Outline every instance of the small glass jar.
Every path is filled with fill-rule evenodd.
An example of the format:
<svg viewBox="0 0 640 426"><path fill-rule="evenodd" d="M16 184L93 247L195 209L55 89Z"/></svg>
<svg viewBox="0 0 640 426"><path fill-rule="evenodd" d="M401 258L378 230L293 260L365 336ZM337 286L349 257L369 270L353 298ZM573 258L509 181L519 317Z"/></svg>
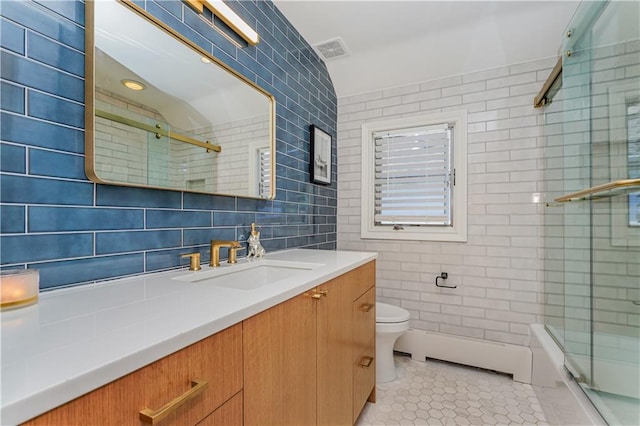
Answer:
<svg viewBox="0 0 640 426"><path fill-rule="evenodd" d="M39 271L35 269L8 269L4 270L0 270L0 309L4 310L27 306L36 303L38 299L39 285Z"/></svg>

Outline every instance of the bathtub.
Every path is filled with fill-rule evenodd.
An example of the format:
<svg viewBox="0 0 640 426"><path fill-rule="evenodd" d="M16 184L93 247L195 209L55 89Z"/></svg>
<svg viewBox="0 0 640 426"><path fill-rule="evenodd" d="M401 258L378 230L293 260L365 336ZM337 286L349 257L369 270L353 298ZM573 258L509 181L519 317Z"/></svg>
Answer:
<svg viewBox="0 0 640 426"><path fill-rule="evenodd" d="M530 328L530 340L529 344L532 354L532 377L531 384L534 389L549 423L559 425L603 425L607 424L580 387L573 379L570 373L564 366L564 354L552 338L547 332L542 324L532 324Z"/></svg>

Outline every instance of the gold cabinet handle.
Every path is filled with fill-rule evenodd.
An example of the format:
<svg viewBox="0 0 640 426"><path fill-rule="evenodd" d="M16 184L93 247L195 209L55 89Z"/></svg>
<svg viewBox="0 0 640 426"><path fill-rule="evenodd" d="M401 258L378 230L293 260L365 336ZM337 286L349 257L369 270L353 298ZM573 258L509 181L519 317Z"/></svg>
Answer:
<svg viewBox="0 0 640 426"><path fill-rule="evenodd" d="M327 290L318 290L318 291L313 293L311 296L313 299L318 300L322 298L322 297L326 297L328 292Z"/></svg>
<svg viewBox="0 0 640 426"><path fill-rule="evenodd" d="M144 409L139 412L139 417L142 422L153 425L158 423L181 406L198 395L208 387L208 382L200 379L193 379L191 382L192 388L186 392L171 401L158 410L154 410L147 408Z"/></svg>
<svg viewBox="0 0 640 426"><path fill-rule="evenodd" d="M373 308L376 305L369 303L364 303L360 308L361 311L366 312L370 312Z"/></svg>
<svg viewBox="0 0 640 426"><path fill-rule="evenodd" d="M370 367L374 359L373 357L367 356L363 356L360 361L359 365L364 368L366 368Z"/></svg>

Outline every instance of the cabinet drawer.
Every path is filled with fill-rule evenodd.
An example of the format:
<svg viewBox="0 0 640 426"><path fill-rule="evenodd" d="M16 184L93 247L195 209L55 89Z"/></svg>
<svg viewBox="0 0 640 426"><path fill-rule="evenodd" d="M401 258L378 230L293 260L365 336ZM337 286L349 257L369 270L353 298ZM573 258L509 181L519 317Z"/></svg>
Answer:
<svg viewBox="0 0 640 426"><path fill-rule="evenodd" d="M243 393L240 392L215 411L200 422L197 426L243 426Z"/></svg>
<svg viewBox="0 0 640 426"><path fill-rule="evenodd" d="M352 300L356 300L358 298L375 285L375 260L359 267L348 273L351 279L353 295Z"/></svg>
<svg viewBox="0 0 640 426"><path fill-rule="evenodd" d="M375 369L376 365L375 354L375 287L370 289L353 303L353 321L354 325L353 340L354 346L353 377L353 422L355 423L365 403L372 395L375 385Z"/></svg>
<svg viewBox="0 0 640 426"><path fill-rule="evenodd" d="M172 411L162 420L157 422L163 426L172 425L195 425L241 390L242 386L242 325L236 325L185 348L42 415L26 423L26 425L85 425L89 424L112 425L145 425L140 419L140 411L145 409L158 410L185 393L192 389L192 380L197 379L207 383L203 390Z"/></svg>
<svg viewBox="0 0 640 426"><path fill-rule="evenodd" d="M355 353L361 353L367 350L371 340L375 335L376 296L375 292L375 288L370 288L367 292L353 302L353 309L352 313L354 326L353 332L353 336Z"/></svg>

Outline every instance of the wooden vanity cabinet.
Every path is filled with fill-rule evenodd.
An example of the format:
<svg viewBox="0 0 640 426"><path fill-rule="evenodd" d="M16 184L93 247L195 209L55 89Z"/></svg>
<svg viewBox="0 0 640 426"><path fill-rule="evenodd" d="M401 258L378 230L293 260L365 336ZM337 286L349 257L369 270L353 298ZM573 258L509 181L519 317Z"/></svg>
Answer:
<svg viewBox="0 0 640 426"><path fill-rule="evenodd" d="M202 420L201 422L197 423L197 426L238 426L243 425L243 392L239 392L223 405Z"/></svg>
<svg viewBox="0 0 640 426"><path fill-rule="evenodd" d="M375 262L372 261L250 318L241 323L215 334L29 421L24 425L144 425L139 412L146 409L158 410L191 389L194 380L206 381L208 386L157 423L163 426L176 425L220 426L259 425L297 426L310 425L353 425L367 400L375 398Z"/></svg>
<svg viewBox="0 0 640 426"><path fill-rule="evenodd" d="M355 423L367 401L375 402L376 361L375 356L376 317L375 268L375 261L372 261L353 271L352 287L353 291L352 317L353 325L353 361L352 365L353 373L353 414L352 421Z"/></svg>
<svg viewBox="0 0 640 426"><path fill-rule="evenodd" d="M244 321L244 419L246 425L353 425L368 398L374 394L375 380L375 363L362 368L358 362L365 353L374 356L370 349L375 343L375 309L368 311L373 313L357 317L353 310L357 300L366 293L375 300L375 263L371 262L323 284L303 294Z"/></svg>
<svg viewBox="0 0 640 426"><path fill-rule="evenodd" d="M352 339L353 327L351 315L352 293L352 273L346 273L322 285L318 286L316 290L322 297L317 300L317 411L317 425L343 425L352 424L352 389L353 383L351 377Z"/></svg>
<svg viewBox="0 0 640 426"><path fill-rule="evenodd" d="M354 361L352 365L353 371L353 423L355 423L363 408L367 400L375 403L375 367L376 363L375 354L375 304L376 296L374 286L353 302L353 349Z"/></svg>
<svg viewBox="0 0 640 426"><path fill-rule="evenodd" d="M248 319L243 322L244 407L244 425L314 425L316 421L316 305L312 298L312 292L308 292L275 306Z"/></svg>
<svg viewBox="0 0 640 426"><path fill-rule="evenodd" d="M76 399L26 422L25 425L66 425L143 425L139 412L147 408L157 410L192 388L192 380L199 379L208 383L204 390L173 411L159 423L163 426L174 425L214 425L242 425L242 325L238 324L202 340Z"/></svg>
<svg viewBox="0 0 640 426"><path fill-rule="evenodd" d="M375 261L371 261L353 270L348 273L350 277L352 292L352 300L356 300L358 298L370 289L375 286L376 279L375 275L376 271ZM374 317L374 323L375 321L375 315Z"/></svg>

